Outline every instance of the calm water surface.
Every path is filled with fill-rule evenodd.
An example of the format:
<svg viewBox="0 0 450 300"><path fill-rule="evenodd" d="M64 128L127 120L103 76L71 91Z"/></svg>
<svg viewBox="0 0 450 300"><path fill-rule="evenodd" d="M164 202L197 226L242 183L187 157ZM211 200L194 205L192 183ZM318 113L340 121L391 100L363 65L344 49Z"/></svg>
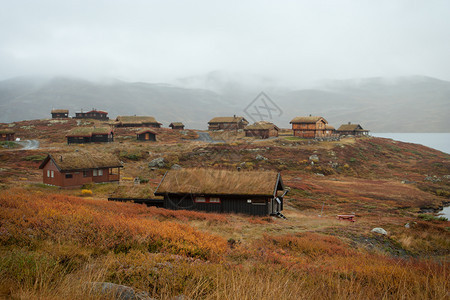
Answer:
<svg viewBox="0 0 450 300"><path fill-rule="evenodd" d="M370 135L377 137L389 138L400 141L405 142L420 144L450 154L450 133L373 133Z"/></svg>

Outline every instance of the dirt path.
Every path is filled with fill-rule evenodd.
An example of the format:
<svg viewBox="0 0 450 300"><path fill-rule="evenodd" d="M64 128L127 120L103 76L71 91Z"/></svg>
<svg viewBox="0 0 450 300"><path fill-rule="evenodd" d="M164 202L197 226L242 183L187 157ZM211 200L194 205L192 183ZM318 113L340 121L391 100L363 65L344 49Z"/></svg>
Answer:
<svg viewBox="0 0 450 300"><path fill-rule="evenodd" d="M25 141L21 141L15 142L23 146L24 147L16 150L32 150L39 149L40 144L38 140L23 140Z"/></svg>

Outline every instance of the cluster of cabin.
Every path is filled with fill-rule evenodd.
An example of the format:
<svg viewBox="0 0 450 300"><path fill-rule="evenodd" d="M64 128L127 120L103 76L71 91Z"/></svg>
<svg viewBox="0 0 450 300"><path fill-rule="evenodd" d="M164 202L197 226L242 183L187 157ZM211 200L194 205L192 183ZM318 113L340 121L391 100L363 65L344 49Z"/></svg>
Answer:
<svg viewBox="0 0 450 300"><path fill-rule="evenodd" d="M327 122L325 118L318 116L308 116L295 117L291 120L293 135L302 138L318 138L333 137L345 135L352 135L356 136L367 135L369 131L362 128L360 124L352 124L350 123L341 125L337 130ZM208 129L213 131L220 130L243 130L246 137L255 137L263 139L271 137L277 137L280 130L276 125L270 122L263 121L248 125L249 123L244 117L235 116L231 117L218 117L211 119L208 123Z"/></svg>

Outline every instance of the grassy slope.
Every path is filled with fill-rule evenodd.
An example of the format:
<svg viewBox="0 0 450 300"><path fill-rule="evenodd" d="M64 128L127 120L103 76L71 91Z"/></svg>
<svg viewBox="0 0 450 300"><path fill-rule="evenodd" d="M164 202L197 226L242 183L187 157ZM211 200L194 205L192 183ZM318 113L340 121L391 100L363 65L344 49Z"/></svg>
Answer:
<svg viewBox="0 0 450 300"><path fill-rule="evenodd" d="M228 135L224 144L209 145L188 140L196 137L194 133L182 134L163 129L159 130L158 142L149 144L133 142L133 129L119 129L116 143L104 145L66 146L61 140L70 126L66 123L49 125L48 121L28 121L16 126L35 126L39 131L22 127L21 137L40 139L42 146L71 151L78 147L94 151L107 151L119 155L125 163L121 185L105 184L86 187L92 190L93 197L81 198L81 189L62 190L40 185L41 173L37 168L46 149L27 151L0 150L0 253L0 295L7 297L38 298L97 298L96 292L86 281L107 281L129 285L163 299L182 294L194 298L259 298L263 299L340 298L351 296L355 298L441 298L447 295L448 285L449 223L441 221L426 221L418 217L420 207L435 207L448 200L449 190L449 156L422 146L375 138L318 143L294 139L285 139L255 142L245 138ZM104 200L109 194L143 196L151 194L166 170L151 170L146 166L149 160L163 155L169 166L176 163L186 167L236 168L281 171L285 184L291 188L285 210L288 220L158 209L127 203L111 203ZM352 212L357 215L357 223L337 221L336 214ZM386 238L369 232L375 227L382 227L390 233ZM149 183L135 186L128 180L138 176L148 179ZM320 158L313 166L309 158L314 153ZM255 160L258 153L268 160ZM431 175L434 182L424 179ZM403 184L402 179L415 183ZM412 228L403 227L408 222Z"/></svg>

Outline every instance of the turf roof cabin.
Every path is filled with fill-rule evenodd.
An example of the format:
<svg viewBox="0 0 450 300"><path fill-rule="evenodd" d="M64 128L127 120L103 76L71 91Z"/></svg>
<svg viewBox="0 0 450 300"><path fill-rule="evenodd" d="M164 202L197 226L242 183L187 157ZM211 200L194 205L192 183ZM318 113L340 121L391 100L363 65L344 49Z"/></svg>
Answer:
<svg viewBox="0 0 450 300"><path fill-rule="evenodd" d="M174 130L184 130L184 126L185 127L183 123L181 122L173 122L168 126L170 127Z"/></svg>
<svg viewBox="0 0 450 300"><path fill-rule="evenodd" d="M103 142L114 142L114 134L111 128L103 127L99 128L91 127L80 127L71 130L66 136L68 144L75 144L73 143L80 144L86 143Z"/></svg>
<svg viewBox="0 0 450 300"><path fill-rule="evenodd" d="M15 132L13 130L9 129L0 129L0 141L14 141L15 139Z"/></svg>
<svg viewBox="0 0 450 300"><path fill-rule="evenodd" d="M51 111L52 119L63 118L69 118L69 110L63 109L54 109Z"/></svg>
<svg viewBox="0 0 450 300"><path fill-rule="evenodd" d="M361 126L360 124L351 124L351 122L348 122L348 124L344 124L339 127L337 131L338 134L341 135L350 135L359 136L368 135L369 131L370 130L364 130Z"/></svg>
<svg viewBox="0 0 450 300"><path fill-rule="evenodd" d="M109 120L108 113L108 112L94 109L93 110L86 112L80 111L82 112L76 112L75 114L75 118L80 119L90 119L105 120Z"/></svg>
<svg viewBox="0 0 450 300"><path fill-rule="evenodd" d="M275 125L273 123L261 121L262 122L257 122L244 128L245 136L248 137L253 137L262 139L266 139L270 137L277 137L280 129Z"/></svg>
<svg viewBox="0 0 450 300"><path fill-rule="evenodd" d="M212 119L208 122L209 126L208 129L211 130L233 130L244 129L249 123L244 117L234 116L232 117L216 117Z"/></svg>
<svg viewBox="0 0 450 300"><path fill-rule="evenodd" d="M137 140L142 141L156 141L156 137L157 133L149 129L142 129L136 133L137 135Z"/></svg>
<svg viewBox="0 0 450 300"><path fill-rule="evenodd" d="M297 117L291 120L292 128L294 136L305 138L326 137L331 136L331 128L327 129L328 122L322 117L318 116L310 116L304 117Z"/></svg>
<svg viewBox="0 0 450 300"><path fill-rule="evenodd" d="M118 158L110 154L95 154L77 152L73 153L60 153L48 154L38 169L43 169L43 183L56 186L65 187L75 187L90 183L113 182L119 182L120 178L120 168L123 167Z"/></svg>
<svg viewBox="0 0 450 300"><path fill-rule="evenodd" d="M118 116L115 121L114 124L115 127L143 127L160 128L162 124L158 122L157 122L155 118L150 116Z"/></svg>
<svg viewBox="0 0 450 300"><path fill-rule="evenodd" d="M283 198L286 193L281 177L280 173L274 172L237 171L204 169L184 169L175 171L168 171L164 176L154 194L160 196L164 196L164 207L170 209L181 209L203 211L222 213L241 213L260 216L280 214L283 209Z"/></svg>

